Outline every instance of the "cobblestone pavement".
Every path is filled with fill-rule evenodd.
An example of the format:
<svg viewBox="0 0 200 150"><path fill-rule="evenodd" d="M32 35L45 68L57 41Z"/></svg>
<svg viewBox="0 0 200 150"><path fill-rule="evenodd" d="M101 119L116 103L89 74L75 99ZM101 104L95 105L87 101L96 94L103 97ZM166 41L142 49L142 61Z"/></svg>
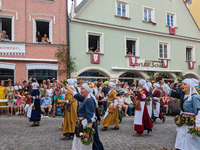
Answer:
<svg viewBox="0 0 200 150"><path fill-rule="evenodd" d="M60 139L62 136L62 131L57 128L58 125L61 125L63 118L62 117L48 118L42 118L41 125L42 126L33 128L29 127L31 124L28 119L21 116L13 116L12 118L6 115L2 115L0 118L0 150L59 150L61 149L70 150L72 145L72 140L68 141L61 141ZM157 120L157 124L153 127L153 132L149 134L145 132L142 137L133 137L132 134L135 133L133 129L133 117L124 117L122 121L119 125L120 125L120 130L116 131L111 130L110 126L106 132L99 131L100 138L104 146L105 150L157 150L165 149L163 150L170 150L174 148L175 139L176 135L176 127L173 121L173 117L168 117L164 124L159 120ZM100 124L99 129L102 127Z"/></svg>

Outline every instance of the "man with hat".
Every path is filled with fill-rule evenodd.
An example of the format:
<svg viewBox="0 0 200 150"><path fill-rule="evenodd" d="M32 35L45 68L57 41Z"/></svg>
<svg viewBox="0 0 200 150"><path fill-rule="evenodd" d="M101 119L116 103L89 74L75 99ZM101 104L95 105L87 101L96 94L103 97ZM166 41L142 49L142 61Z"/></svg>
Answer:
<svg viewBox="0 0 200 150"><path fill-rule="evenodd" d="M118 95L121 91L122 93L121 82L119 80L117 83L116 81L116 86L114 87Z"/></svg>

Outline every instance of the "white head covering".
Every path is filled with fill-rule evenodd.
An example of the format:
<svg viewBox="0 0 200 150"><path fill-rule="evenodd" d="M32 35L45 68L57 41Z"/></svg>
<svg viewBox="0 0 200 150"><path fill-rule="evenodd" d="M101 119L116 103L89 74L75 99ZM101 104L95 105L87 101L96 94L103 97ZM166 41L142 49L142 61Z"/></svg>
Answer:
<svg viewBox="0 0 200 150"><path fill-rule="evenodd" d="M114 82L109 82L109 86L113 88L114 88L115 84Z"/></svg>
<svg viewBox="0 0 200 150"><path fill-rule="evenodd" d="M74 82L73 79L67 79L67 80L69 87L75 90L74 86Z"/></svg>
<svg viewBox="0 0 200 150"><path fill-rule="evenodd" d="M77 79L73 79L73 84L76 88L78 86L77 83Z"/></svg>
<svg viewBox="0 0 200 150"><path fill-rule="evenodd" d="M195 88L196 87L199 85L199 81L197 79L191 78L186 78L188 79L183 79L185 80L181 81L189 85L190 87L190 91L189 96L187 100L187 101L191 101L192 100L191 95L191 93L196 93L199 97L199 95Z"/></svg>
<svg viewBox="0 0 200 150"><path fill-rule="evenodd" d="M148 82L147 85L149 89L152 87L152 83Z"/></svg>
<svg viewBox="0 0 200 150"><path fill-rule="evenodd" d="M145 80L144 79L140 79L139 82L143 87L144 88L149 92L149 89L147 85Z"/></svg>
<svg viewBox="0 0 200 150"><path fill-rule="evenodd" d="M36 88L40 85L36 82L32 83L33 88L31 89L38 89Z"/></svg>
<svg viewBox="0 0 200 150"><path fill-rule="evenodd" d="M153 84L154 89L152 93L154 93L154 91L158 89L159 87L160 89L160 84L156 83Z"/></svg>
<svg viewBox="0 0 200 150"><path fill-rule="evenodd" d="M93 91L92 90L88 84L87 83L83 83L83 85L82 85L89 93Z"/></svg>

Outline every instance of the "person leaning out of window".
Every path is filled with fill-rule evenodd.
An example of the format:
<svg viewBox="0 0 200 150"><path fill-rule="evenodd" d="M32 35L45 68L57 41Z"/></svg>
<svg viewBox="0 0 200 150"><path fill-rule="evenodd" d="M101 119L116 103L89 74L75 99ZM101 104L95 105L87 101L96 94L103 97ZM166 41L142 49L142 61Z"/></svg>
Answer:
<svg viewBox="0 0 200 150"><path fill-rule="evenodd" d="M42 42L51 44L51 41L50 43L48 36L47 38L47 34L43 34L45 35L42 37Z"/></svg>
<svg viewBox="0 0 200 150"><path fill-rule="evenodd" d="M4 30L2 30L2 33L0 35L0 40L3 41L10 41L10 40L8 36L7 34L6 36L6 31Z"/></svg>

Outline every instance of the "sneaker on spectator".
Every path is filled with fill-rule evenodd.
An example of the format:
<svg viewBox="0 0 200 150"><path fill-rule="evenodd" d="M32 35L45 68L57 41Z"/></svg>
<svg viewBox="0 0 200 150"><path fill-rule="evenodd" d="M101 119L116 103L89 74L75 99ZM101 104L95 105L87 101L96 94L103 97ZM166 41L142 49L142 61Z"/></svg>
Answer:
<svg viewBox="0 0 200 150"><path fill-rule="evenodd" d="M18 115L19 114L19 110L18 113L17 111L15 115Z"/></svg>
<svg viewBox="0 0 200 150"><path fill-rule="evenodd" d="M124 115L128 117L130 115L126 114Z"/></svg>

